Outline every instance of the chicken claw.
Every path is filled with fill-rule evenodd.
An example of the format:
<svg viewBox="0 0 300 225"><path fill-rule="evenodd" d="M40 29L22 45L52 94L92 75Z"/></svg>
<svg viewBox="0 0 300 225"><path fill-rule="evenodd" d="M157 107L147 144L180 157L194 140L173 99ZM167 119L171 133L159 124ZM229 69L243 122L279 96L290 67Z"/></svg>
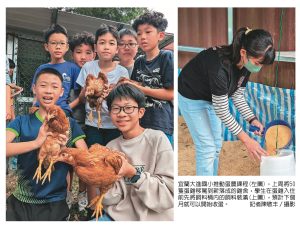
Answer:
<svg viewBox="0 0 300 225"><path fill-rule="evenodd" d="M94 205L95 205L95 207L94 211L92 215L92 217L95 216L96 218L96 222L98 219L100 213L100 217L102 217L102 212L103 208L102 201L104 197L104 194L103 194L99 196L97 196L93 199L92 199L91 203L87 206L88 208Z"/></svg>
<svg viewBox="0 0 300 225"><path fill-rule="evenodd" d="M39 164L38 168L37 168L35 173L33 177L34 180L36 177L36 183L40 182L38 181L42 179L42 171L41 173L42 168L42 164L44 160L42 158L40 161L39 159Z"/></svg>
<svg viewBox="0 0 300 225"><path fill-rule="evenodd" d="M51 177L52 169L54 162L52 159L50 162L50 164L48 168L44 174L41 179L43 180L42 183L43 185L45 181L46 181L46 180L48 176L48 180L50 184Z"/></svg>

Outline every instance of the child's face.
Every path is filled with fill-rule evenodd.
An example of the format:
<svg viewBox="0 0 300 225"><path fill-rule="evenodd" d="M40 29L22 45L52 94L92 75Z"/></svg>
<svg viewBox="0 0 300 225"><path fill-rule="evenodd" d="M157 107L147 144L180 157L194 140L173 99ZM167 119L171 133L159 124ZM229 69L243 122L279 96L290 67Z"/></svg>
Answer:
<svg viewBox="0 0 300 225"><path fill-rule="evenodd" d="M107 61L112 61L113 57L117 54L118 47L117 46L117 41L115 37L110 33L106 33L106 34L99 36L97 42L95 46L95 48L100 60Z"/></svg>
<svg viewBox="0 0 300 225"><path fill-rule="evenodd" d="M75 47L73 52L72 54L74 62L79 66L82 67L86 62L94 60L95 56L95 52L94 54L92 46L88 45L83 43L84 44L79 45Z"/></svg>
<svg viewBox="0 0 300 225"><path fill-rule="evenodd" d="M133 60L137 53L138 49L137 41L134 36L129 35L125 35L121 38L119 46L118 55L121 61L126 61Z"/></svg>
<svg viewBox="0 0 300 225"><path fill-rule="evenodd" d="M46 108L50 106L55 104L59 97L63 95L63 91L62 84L61 80L57 76L50 73L46 73L39 76L37 82L36 80L36 84L33 85L33 92L36 96L37 100L40 104L41 107Z"/></svg>
<svg viewBox="0 0 300 225"><path fill-rule="evenodd" d="M146 108L138 108L138 105L133 99L129 98L116 98L112 103L110 114L113 124L124 134L129 133L127 132L133 131L140 126L139 123L139 119L144 115L145 109ZM124 107L120 109L120 107ZM123 111L125 110L126 112Z"/></svg>
<svg viewBox="0 0 300 225"><path fill-rule="evenodd" d="M64 56L67 51L68 51L69 47L68 41L67 37L63 34L59 33L54 33L49 37L48 44L47 42L44 46L46 51L47 51L50 53L51 57L52 60L56 60L57 61L63 59Z"/></svg>
<svg viewBox="0 0 300 225"><path fill-rule="evenodd" d="M137 39L139 46L144 52L148 52L152 50L157 47L158 49L158 45L161 40L163 40L164 36L164 32L159 32L154 26L147 24L143 24L138 26L137 35Z"/></svg>

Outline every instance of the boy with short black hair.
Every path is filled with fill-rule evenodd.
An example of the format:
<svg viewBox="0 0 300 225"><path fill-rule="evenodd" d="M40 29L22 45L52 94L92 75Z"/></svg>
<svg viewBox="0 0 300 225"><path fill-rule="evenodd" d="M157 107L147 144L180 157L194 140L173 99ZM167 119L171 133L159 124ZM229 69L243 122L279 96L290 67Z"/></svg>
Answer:
<svg viewBox="0 0 300 225"><path fill-rule="evenodd" d="M57 70L62 74L63 78L63 83L64 93L59 99L57 103L61 108L65 111L66 115L71 116L72 114L72 108L77 106L71 103L68 103L68 99L71 89L76 89L76 80L80 71L80 67L73 63L64 60L64 56L69 48L68 40L67 31L62 25L54 24L45 32L44 36L45 42L44 47L47 52L49 52L51 59L51 61L38 67L35 73L32 84L34 84L36 75L40 71L44 68L49 67L53 68ZM38 103L34 105L38 107Z"/></svg>
<svg viewBox="0 0 300 225"><path fill-rule="evenodd" d="M144 129L139 122L143 116L145 111L145 95L138 89L130 84L120 84L111 91L107 98L107 103L111 118L113 123L123 134L106 145L112 149L117 149L125 153L129 159L129 162L135 167L136 173L132 177L119 180L105 196L103 202L106 213L114 220L173 220L173 210L174 204L173 193L174 189L173 184L174 179L173 162L173 153L172 146L163 132L151 129ZM100 218L102 221L108 218Z"/></svg>
<svg viewBox="0 0 300 225"><path fill-rule="evenodd" d="M63 77L58 71L52 68L44 68L37 73L33 87L33 91L40 104L39 109L33 114L24 115L18 116L15 120L8 124L6 134L6 157L18 155L18 166L17 171L18 179L16 188L12 195L8 197L7 202L6 220L32 221L36 220L43 221L51 221L66 220L69 215L69 209L65 201L67 188L66 178L69 168L67 164L59 162L55 164L55 169L51 175L51 182L46 181L43 185L32 179L38 166L38 150L44 142L49 134L46 129L44 121L47 113L47 108L55 104L64 91L62 85ZM83 139L85 135L77 124L74 119L69 118L71 131L69 137L64 136L64 141L57 140L57 143L63 146L66 142L74 144L77 148L88 149ZM20 142L14 143L12 142L17 136Z"/></svg>
<svg viewBox="0 0 300 225"><path fill-rule="evenodd" d="M131 76L133 69L136 55L138 51L137 36L136 32L134 30L125 28L119 31L120 41L118 44L119 49L118 54L118 56L120 60L120 65L124 66L128 71L129 75L130 76Z"/></svg>
<svg viewBox="0 0 300 225"><path fill-rule="evenodd" d="M144 116L141 121L141 126L163 131L167 136L173 145L173 96L174 98L173 83L174 76L173 69L174 69L173 54L171 51L159 49L159 42L164 39L166 27L168 23L163 14L159 12L151 11L152 12L147 12L136 19L133 24L133 28L137 33L137 39L139 46L145 53L145 55L141 56L136 59L131 77L131 79L139 82L142 84L132 83L137 87L146 95L146 111Z"/></svg>

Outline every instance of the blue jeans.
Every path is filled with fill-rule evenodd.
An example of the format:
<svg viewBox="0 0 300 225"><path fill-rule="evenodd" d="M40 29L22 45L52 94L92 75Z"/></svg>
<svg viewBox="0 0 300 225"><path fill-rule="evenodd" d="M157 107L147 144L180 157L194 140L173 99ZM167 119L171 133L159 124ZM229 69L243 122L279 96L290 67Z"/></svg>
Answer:
<svg viewBox="0 0 300 225"><path fill-rule="evenodd" d="M212 103L207 101L201 100L192 100L184 97L178 93L178 103L180 111L185 120L192 138L195 145L196 151L196 175L205 176L216 176L218 172L219 154L222 147L222 130L221 121L215 113Z"/></svg>

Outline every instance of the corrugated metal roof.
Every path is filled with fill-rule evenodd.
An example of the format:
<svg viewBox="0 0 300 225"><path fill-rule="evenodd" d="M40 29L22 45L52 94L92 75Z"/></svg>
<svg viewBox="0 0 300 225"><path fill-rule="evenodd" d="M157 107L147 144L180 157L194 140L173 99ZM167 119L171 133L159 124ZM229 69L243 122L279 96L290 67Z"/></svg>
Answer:
<svg viewBox="0 0 300 225"><path fill-rule="evenodd" d="M8 28L11 28L24 30L28 30L36 32L43 33L51 24L52 10L48 8L7 8L6 13L6 24ZM66 27L70 36L74 35L74 34L79 32L86 31L93 33L97 30L100 25L104 23L110 25L118 26L118 24L122 24L125 27L129 28L132 27L128 24L120 23L103 19L88 16L61 11L58 11L56 23L57 23Z"/></svg>
<svg viewBox="0 0 300 225"><path fill-rule="evenodd" d="M44 30L51 25L51 10L46 8L7 8L6 11L6 24L7 28L13 29L26 30L43 33Z"/></svg>
<svg viewBox="0 0 300 225"><path fill-rule="evenodd" d="M56 9L44 8L6 8L6 23L7 29L12 30L25 30L33 32L42 34L51 24L52 16L52 11ZM58 11L57 15L56 22L57 23L66 27L68 32L68 35L71 36L77 33L85 31L93 33L98 29L100 25L104 23L110 25L118 26L121 25L125 28L132 28L129 24L122 23L78 14L61 11ZM160 44L160 48L162 48L174 41L173 38L173 34L167 32L165 38Z"/></svg>

